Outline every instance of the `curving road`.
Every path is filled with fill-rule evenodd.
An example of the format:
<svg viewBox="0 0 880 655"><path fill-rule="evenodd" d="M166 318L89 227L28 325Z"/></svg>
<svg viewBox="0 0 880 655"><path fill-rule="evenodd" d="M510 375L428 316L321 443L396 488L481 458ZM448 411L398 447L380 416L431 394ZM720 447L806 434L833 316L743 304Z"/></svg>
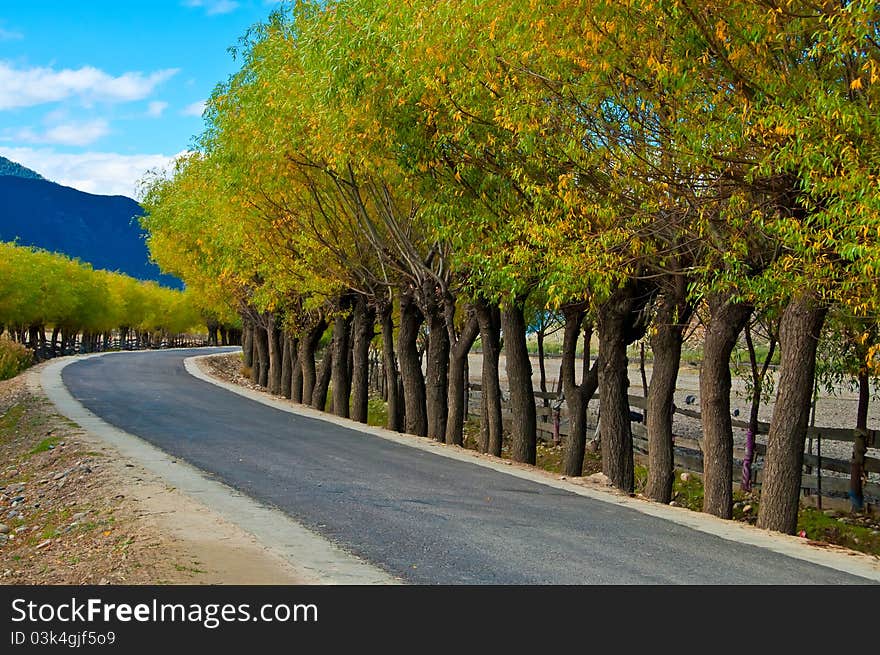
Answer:
<svg viewBox="0 0 880 655"><path fill-rule="evenodd" d="M394 575L412 583L445 584L596 584L600 583L779 584L854 584L868 580L752 546L736 543L648 515L416 449L335 425L271 408L190 376L184 369L183 359L204 350L113 354L76 362L63 369L63 382L76 399L107 422L144 439L259 501L275 506L309 528Z"/></svg>

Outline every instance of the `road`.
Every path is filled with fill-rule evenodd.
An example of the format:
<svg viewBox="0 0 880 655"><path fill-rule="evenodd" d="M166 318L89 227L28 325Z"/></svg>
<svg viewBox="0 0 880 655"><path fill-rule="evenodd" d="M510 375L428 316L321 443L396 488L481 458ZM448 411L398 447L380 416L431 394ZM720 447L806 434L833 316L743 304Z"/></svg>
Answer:
<svg viewBox="0 0 880 655"><path fill-rule="evenodd" d="M623 507L598 501L475 465L451 459L315 419L293 415L261 404L190 376L183 367L184 357L205 352L196 350L114 354L75 362L63 369L63 382L77 400L108 423L140 437L257 500L276 507L314 531L407 582L427 584L675 584L853 584L867 580L760 548L730 541Z"/></svg>

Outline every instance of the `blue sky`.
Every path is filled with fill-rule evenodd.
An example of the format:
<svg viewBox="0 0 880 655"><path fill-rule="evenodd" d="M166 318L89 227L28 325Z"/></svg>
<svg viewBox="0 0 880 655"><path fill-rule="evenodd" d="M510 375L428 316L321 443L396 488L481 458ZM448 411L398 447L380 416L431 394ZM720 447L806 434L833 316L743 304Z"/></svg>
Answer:
<svg viewBox="0 0 880 655"><path fill-rule="evenodd" d="M237 65L228 51L253 23L265 20L278 2L267 0L41 0L5 0L0 3L0 154L35 170L53 181L93 193L136 196L136 183L148 169L166 165L174 155L187 150L193 136L202 130L201 108L215 86L236 70Z"/></svg>

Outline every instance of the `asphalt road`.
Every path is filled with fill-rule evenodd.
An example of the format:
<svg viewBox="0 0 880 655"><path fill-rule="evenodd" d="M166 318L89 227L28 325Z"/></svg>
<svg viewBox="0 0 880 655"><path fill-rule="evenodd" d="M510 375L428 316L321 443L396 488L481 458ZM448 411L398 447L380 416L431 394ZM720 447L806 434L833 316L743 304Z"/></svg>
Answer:
<svg viewBox="0 0 880 655"><path fill-rule="evenodd" d="M368 561L409 582L435 584L590 584L609 583L770 584L865 583L864 579L755 547L732 542L632 510L562 491L320 421L271 408L189 376L182 359L205 351L158 351L87 359L65 367L62 379L74 397L105 421L140 437L260 501L273 505L303 524Z"/></svg>

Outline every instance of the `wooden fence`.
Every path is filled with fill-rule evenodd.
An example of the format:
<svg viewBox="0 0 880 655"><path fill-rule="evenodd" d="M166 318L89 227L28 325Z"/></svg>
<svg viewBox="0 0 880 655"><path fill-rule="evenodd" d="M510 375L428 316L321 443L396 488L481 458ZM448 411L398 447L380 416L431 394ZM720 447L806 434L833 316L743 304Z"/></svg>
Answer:
<svg viewBox="0 0 880 655"><path fill-rule="evenodd" d="M801 485L804 492L822 497L837 498L846 497L850 488L849 474L851 469L851 461L821 456L822 443L827 441L853 443L856 437L856 430L846 428L812 427L807 430L807 435L817 447L816 453L804 453L804 472ZM537 406L537 437L543 441L554 442L568 435L567 408L564 401L560 402L558 393L535 391L537 401L546 401ZM700 440L678 436L674 438L674 459L676 467L701 474L703 468L702 446ZM637 455L648 455L647 430L635 411L632 425L633 447ZM468 388L468 416L480 418L480 403L478 398L474 404L471 392L481 392L481 384L471 383ZM863 493L867 501L880 502L880 483L863 483ZM865 457L863 469L867 473L880 473L880 458ZM880 447L880 438L877 430L870 430L865 438L867 447ZM639 396L629 396L630 407L644 411L646 398ZM698 411L675 407L675 413L699 421L701 417ZM505 399L502 403L502 421L507 428L513 417ZM752 482L760 487L763 472L757 464L753 464L752 473ZM734 465L740 467L745 456L745 449L734 448ZM766 453L766 444L755 443L754 455L763 457ZM732 418L732 427L748 429L748 422ZM768 434L769 423L759 422L757 434ZM823 475L823 471L846 474L846 477ZM594 425L587 429L596 429Z"/></svg>
<svg viewBox="0 0 880 655"><path fill-rule="evenodd" d="M54 347L48 343L42 344L28 345L34 352L36 361L42 361L59 356L82 354L107 351L163 349L170 348L188 348L205 347L211 345L208 340L194 335L183 335L165 336L153 338L142 338L132 337L123 341L118 334L114 333L106 339L102 337L93 341L84 341L79 334L72 342L58 343Z"/></svg>

